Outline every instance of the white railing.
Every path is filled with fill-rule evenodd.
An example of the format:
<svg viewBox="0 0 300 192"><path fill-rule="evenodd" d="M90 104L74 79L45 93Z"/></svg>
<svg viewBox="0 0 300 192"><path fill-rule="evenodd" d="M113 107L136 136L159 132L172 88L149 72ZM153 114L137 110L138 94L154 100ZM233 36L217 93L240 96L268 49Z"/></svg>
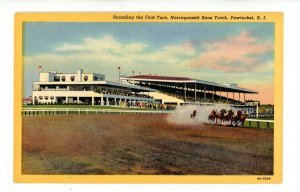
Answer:
<svg viewBox="0 0 300 192"><path fill-rule="evenodd" d="M47 115L62 115L91 114L125 114L129 113L138 114L159 114L170 113L170 111L164 110L154 110L138 109L134 109L128 110L120 108L121 109L103 109L83 108L24 108L26 109L22 109L22 116L28 116Z"/></svg>
<svg viewBox="0 0 300 192"><path fill-rule="evenodd" d="M265 122L274 123L274 120L270 120L256 119L245 119L248 121L262 122Z"/></svg>
<svg viewBox="0 0 300 192"><path fill-rule="evenodd" d="M249 124L250 127L252 127L252 123L253 123L257 126L254 126L260 128L262 126L261 123L266 123L266 127L269 128L271 128L271 124L272 124L274 128L274 120L270 120L256 119L246 119L246 120Z"/></svg>
<svg viewBox="0 0 300 192"><path fill-rule="evenodd" d="M174 112L171 110L154 110L138 109L134 109L134 108L129 110L127 109L122 109L120 106L120 109L104 109L82 108L26 108L22 109L22 116L31 116L52 115L74 115L95 114L166 114ZM266 128L271 128L272 126L271 125L275 126L274 125L274 120L270 120L256 119L247 118L246 120L249 124L250 127L256 127L260 128L262 125L262 123L266 123Z"/></svg>
<svg viewBox="0 0 300 192"><path fill-rule="evenodd" d="M257 114L248 114L249 119L250 118L254 118L258 116L258 118L273 118L274 116L274 114L270 113L259 113Z"/></svg>

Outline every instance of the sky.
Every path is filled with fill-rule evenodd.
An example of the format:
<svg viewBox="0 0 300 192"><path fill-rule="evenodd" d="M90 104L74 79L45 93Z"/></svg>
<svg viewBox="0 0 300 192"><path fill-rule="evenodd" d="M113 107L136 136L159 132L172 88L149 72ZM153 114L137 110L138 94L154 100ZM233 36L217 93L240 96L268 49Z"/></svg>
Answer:
<svg viewBox="0 0 300 192"><path fill-rule="evenodd" d="M132 75L134 70L135 75L144 74L187 77L219 83L237 83L241 87L252 89L258 91L257 95L247 95L245 99L254 99L266 104L273 104L274 42L274 23L103 23L75 22L71 23L55 22L33 22L24 24L23 58L24 62L24 97L30 96L32 91L32 81L38 81L38 66L42 66L41 71L74 72L78 69L82 69L86 72L105 74L107 80L117 81L118 77L117 67L120 66L122 75Z"/></svg>

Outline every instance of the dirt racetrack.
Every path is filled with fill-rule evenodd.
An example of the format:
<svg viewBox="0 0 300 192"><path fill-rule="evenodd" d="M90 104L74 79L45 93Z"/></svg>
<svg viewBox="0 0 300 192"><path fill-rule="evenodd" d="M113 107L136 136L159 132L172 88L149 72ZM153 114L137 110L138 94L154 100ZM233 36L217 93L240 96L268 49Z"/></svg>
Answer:
<svg viewBox="0 0 300 192"><path fill-rule="evenodd" d="M202 124L185 126L169 123L166 119L166 115L158 114L128 114L124 115L115 114L105 115L81 115L41 116L23 117L22 138L22 174L153 174L208 175L273 175L273 130L250 128L234 128L223 126L208 125Z"/></svg>

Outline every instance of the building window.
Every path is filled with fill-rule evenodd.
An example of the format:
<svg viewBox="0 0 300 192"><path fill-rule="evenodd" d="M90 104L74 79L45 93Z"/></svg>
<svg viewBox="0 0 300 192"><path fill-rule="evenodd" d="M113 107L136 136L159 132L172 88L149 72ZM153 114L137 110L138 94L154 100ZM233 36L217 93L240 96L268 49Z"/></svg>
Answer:
<svg viewBox="0 0 300 192"><path fill-rule="evenodd" d="M50 99L53 100L54 98L54 96L50 96Z"/></svg>
<svg viewBox="0 0 300 192"><path fill-rule="evenodd" d="M88 75L85 75L84 78L85 81L89 80L88 79Z"/></svg>
<svg viewBox="0 0 300 192"><path fill-rule="evenodd" d="M54 76L54 81L60 81L60 76Z"/></svg>
<svg viewBox="0 0 300 192"><path fill-rule="evenodd" d="M59 85L59 89L66 89L68 87L64 85Z"/></svg>
<svg viewBox="0 0 300 192"><path fill-rule="evenodd" d="M55 89L57 87L53 85L48 85L48 89Z"/></svg>
<svg viewBox="0 0 300 192"><path fill-rule="evenodd" d="M62 81L65 81L66 79L65 75L64 77L63 75L61 78Z"/></svg>
<svg viewBox="0 0 300 192"><path fill-rule="evenodd" d="M94 81L98 81L98 77L96 75L94 78Z"/></svg>
<svg viewBox="0 0 300 192"><path fill-rule="evenodd" d="M43 96L39 96L39 99L43 99Z"/></svg>
<svg viewBox="0 0 300 192"><path fill-rule="evenodd" d="M45 96L45 100L48 100L49 97L47 96Z"/></svg>
<svg viewBox="0 0 300 192"><path fill-rule="evenodd" d="M75 76L71 76L70 79L72 81L76 80L75 79Z"/></svg>

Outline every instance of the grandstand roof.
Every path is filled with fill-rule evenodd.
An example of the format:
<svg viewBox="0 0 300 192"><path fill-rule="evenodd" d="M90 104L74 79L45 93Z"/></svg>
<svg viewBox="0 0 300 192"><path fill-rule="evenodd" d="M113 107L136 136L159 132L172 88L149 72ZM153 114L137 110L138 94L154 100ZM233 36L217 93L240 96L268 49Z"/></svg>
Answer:
<svg viewBox="0 0 300 192"><path fill-rule="evenodd" d="M174 81L172 80L181 81L192 80L191 78L185 77L173 77L167 76L147 75L140 75L136 76L130 76L127 78L131 78L146 79L161 80L169 80L172 81L170 80Z"/></svg>
<svg viewBox="0 0 300 192"><path fill-rule="evenodd" d="M142 82L154 82L162 84L173 85L179 86L181 87L185 86L188 88L194 89L196 84L197 89L203 89L204 85L207 91L218 91L227 92L245 93L256 94L259 92L252 90L248 89L239 87L234 87L229 85L225 85L217 83L201 80L194 79L186 77L179 77L167 76L147 75L140 75L136 76L133 76L123 77L120 79L127 80L132 80Z"/></svg>
<svg viewBox="0 0 300 192"><path fill-rule="evenodd" d="M83 85L100 85L108 87L114 87L119 88L130 89L134 91L143 92L155 92L156 90L149 88L137 86L136 85L122 84L116 82L106 81L88 81L82 82L84 81L78 82L74 81L74 82L67 81L69 82L33 82L33 84L46 85L78 85L76 84Z"/></svg>

